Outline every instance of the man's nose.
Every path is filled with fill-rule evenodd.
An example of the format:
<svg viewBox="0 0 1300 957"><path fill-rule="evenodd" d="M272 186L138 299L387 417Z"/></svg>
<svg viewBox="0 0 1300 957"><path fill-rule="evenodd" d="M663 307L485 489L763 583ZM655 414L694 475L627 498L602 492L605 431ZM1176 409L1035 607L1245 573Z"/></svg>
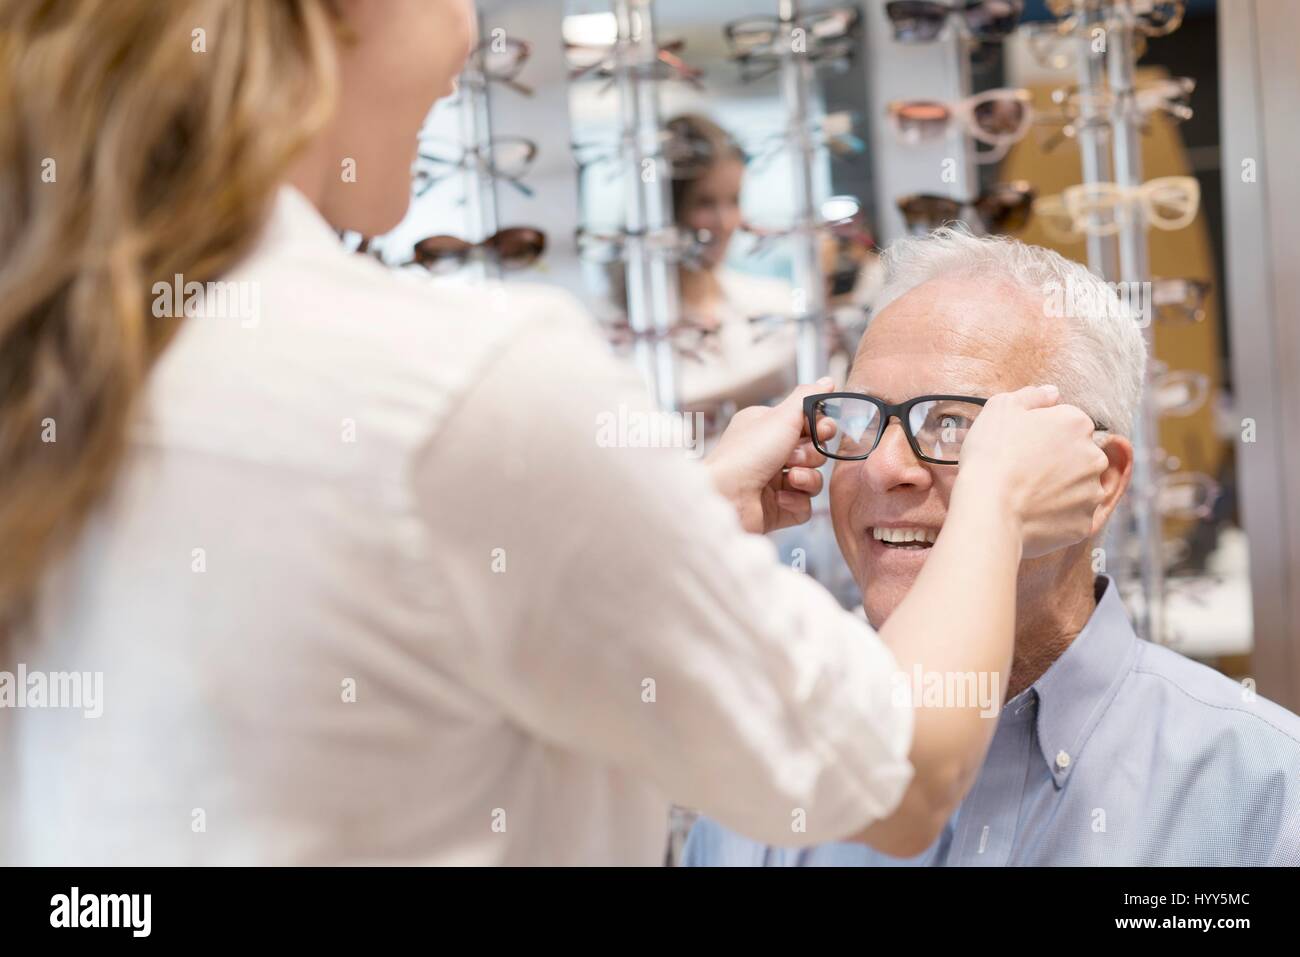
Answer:
<svg viewBox="0 0 1300 957"><path fill-rule="evenodd" d="M893 418L888 425L877 446L864 462L868 485L876 492L883 492L901 486L912 486L926 488L930 485L932 478L929 468L917 458L899 421Z"/></svg>

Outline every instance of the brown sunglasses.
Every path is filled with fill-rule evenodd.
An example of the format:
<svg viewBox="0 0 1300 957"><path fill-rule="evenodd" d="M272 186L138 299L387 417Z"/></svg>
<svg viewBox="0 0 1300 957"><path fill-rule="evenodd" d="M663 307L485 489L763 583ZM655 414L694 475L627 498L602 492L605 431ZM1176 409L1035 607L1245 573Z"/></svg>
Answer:
<svg viewBox="0 0 1300 957"><path fill-rule="evenodd" d="M509 270L528 268L540 258L546 247L546 233L531 227L510 227L498 231L477 244L451 235L438 235L425 238L415 244L410 264L418 265L434 273L447 273L461 267L476 255L484 255Z"/></svg>
<svg viewBox="0 0 1300 957"><path fill-rule="evenodd" d="M909 228L936 229L951 221L958 220L965 208L973 209L988 232L1012 232L1022 229L1028 220L1037 190L1025 180L1007 183L998 184L971 200L963 200L932 194L913 194L897 198L896 203Z"/></svg>

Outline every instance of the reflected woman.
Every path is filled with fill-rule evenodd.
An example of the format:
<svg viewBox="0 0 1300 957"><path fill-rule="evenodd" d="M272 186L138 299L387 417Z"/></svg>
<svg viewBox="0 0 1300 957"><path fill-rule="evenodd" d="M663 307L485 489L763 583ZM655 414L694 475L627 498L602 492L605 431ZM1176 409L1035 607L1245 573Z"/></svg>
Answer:
<svg viewBox="0 0 1300 957"><path fill-rule="evenodd" d="M733 237L743 224L740 202L746 171L746 154L733 137L719 125L703 115L685 114L670 120L673 209L679 226L701 239L699 254L680 264L678 277L684 323L683 360L678 363L679 399L683 408L710 414L724 409L730 403L740 406L765 401L788 392L795 379L795 326L779 322L793 313L793 287L784 280L741 272L726 265Z"/></svg>

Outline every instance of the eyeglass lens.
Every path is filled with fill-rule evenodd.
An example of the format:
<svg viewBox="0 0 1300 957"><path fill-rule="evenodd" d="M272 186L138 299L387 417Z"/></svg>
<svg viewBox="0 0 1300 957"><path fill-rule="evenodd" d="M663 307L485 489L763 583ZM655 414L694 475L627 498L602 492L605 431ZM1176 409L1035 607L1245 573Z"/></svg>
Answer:
<svg viewBox="0 0 1300 957"><path fill-rule="evenodd" d="M981 404L949 399L931 399L915 403L910 409L906 426L922 455L941 463L956 464L966 435L982 408ZM836 397L820 401L815 408L815 420L818 427L825 418L831 419L835 426L835 434L829 439L818 439L817 448L828 456L845 459L863 458L871 452L881 431L881 411L879 406L868 398Z"/></svg>

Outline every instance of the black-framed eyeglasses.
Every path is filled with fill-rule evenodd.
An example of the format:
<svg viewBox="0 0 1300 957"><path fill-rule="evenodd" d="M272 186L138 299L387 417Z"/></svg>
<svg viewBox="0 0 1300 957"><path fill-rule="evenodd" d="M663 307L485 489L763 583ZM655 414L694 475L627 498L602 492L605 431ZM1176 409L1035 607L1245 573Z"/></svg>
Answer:
<svg viewBox="0 0 1300 957"><path fill-rule="evenodd" d="M811 395L804 400L803 410L815 448L829 458L846 461L865 460L877 446L891 419L898 418L912 450L918 459L931 464L956 465L964 439L988 399L979 397L937 394L918 396L894 405L864 393L837 392ZM820 438L819 425L828 417L835 425L835 434L827 439ZM1098 431L1106 431L1106 426L1093 422Z"/></svg>

